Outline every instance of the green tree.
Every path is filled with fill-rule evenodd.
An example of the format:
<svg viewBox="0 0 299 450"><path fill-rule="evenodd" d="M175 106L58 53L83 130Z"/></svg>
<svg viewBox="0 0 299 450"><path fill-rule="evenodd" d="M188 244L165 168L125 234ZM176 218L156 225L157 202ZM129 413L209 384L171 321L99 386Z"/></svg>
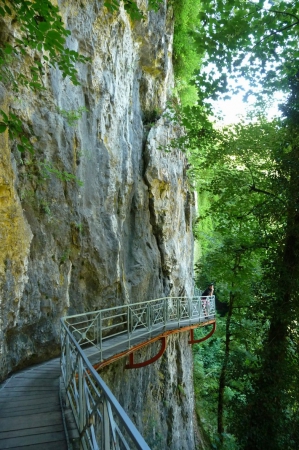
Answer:
<svg viewBox="0 0 299 450"><path fill-rule="evenodd" d="M228 318L224 356L220 376L218 422L218 431L222 434L224 427L222 407L225 389L231 381L229 373L231 354L230 332L238 310L245 307L246 292L251 293L252 300L247 302L249 318L252 310L256 313L261 330L258 336L259 345L253 346L258 362L254 370L246 372L251 381L244 393L246 400L242 405L242 415L236 406L229 429L236 434L243 449L298 448L298 434L294 430L297 423L298 397L295 387L298 379L298 363L294 348L298 350L298 254L298 122L298 33L299 19L297 3L292 1L253 2L215 0L202 2L199 25L195 37L200 55L206 55L196 79L201 102L198 108L185 108L180 113L180 120L187 132L178 143L184 145L192 164L190 173L194 182L203 177L202 188L210 193L211 211L206 213L209 218L213 215L213 226L209 237L205 229L206 251L203 261L208 278L215 279L215 272L223 284L230 276L231 283L226 295L231 308ZM208 100L228 93L230 79L237 81L244 76L251 84L252 88L245 96L258 91L267 96L277 89L290 95L284 110L284 118L269 123L261 118L256 122L236 126L234 130L215 131L206 120ZM260 275L245 272L250 266L249 259ZM234 292L235 286L240 286L240 293ZM238 261L234 249L241 256ZM222 263L224 269L217 270ZM233 267L240 267L236 273ZM245 289L246 279L249 289Z"/></svg>
<svg viewBox="0 0 299 450"><path fill-rule="evenodd" d="M299 308L298 296L299 280L299 214L298 210L299 200L298 196L299 188L299 131L298 126L299 112L299 83L297 77L291 81L291 95L284 109L286 118L283 124L284 139L278 143L276 159L282 181L284 201L280 208L281 219L280 224L283 228L278 240L269 255L272 259L265 264L265 277L269 288L272 292L272 305L268 312L270 323L269 332L263 347L261 371L255 385L254 395L249 399L248 426L252 431L244 436L244 448L248 450L252 448L277 450L283 448L295 449L299 446L298 435L294 434L294 422L298 424L298 395L293 389L299 376L298 363L298 357L293 349L297 347ZM271 442L265 437L271 435Z"/></svg>
<svg viewBox="0 0 299 450"><path fill-rule="evenodd" d="M256 310L256 295L257 287L261 281L261 265L263 248L266 244L265 239L261 239L259 219L260 215L257 199L250 194L253 172L249 162L243 162L247 151L248 132L247 128L243 127L243 135L237 138L235 129L223 133L221 143L219 134L215 147L211 146L200 166L208 172L208 176L198 183L199 188L209 192L211 208L207 213L208 220L212 217L213 224L209 233L198 231L198 239L206 241L204 254L202 260L196 265L201 277L217 280L217 294L219 298L227 301L228 306L223 341L223 357L219 373L217 427L221 442L223 443L226 429L225 422L226 394L227 388L232 389L231 342L236 341L240 342L248 332L247 328L249 323L249 330L256 326L255 322L257 315L252 319L252 311L247 309L249 305ZM243 336L239 336L239 327L243 328ZM239 376L234 373L235 385ZM255 167L255 177L259 172ZM249 212L256 208L255 214ZM253 154L250 160L254 160ZM253 359L252 354L249 359Z"/></svg>
<svg viewBox="0 0 299 450"><path fill-rule="evenodd" d="M298 181L299 177L298 152L298 81L293 81L293 92L285 109L286 118L269 123L262 118L254 123L240 124L217 135L217 142L209 147L197 168L208 169L208 177L202 181L202 189L210 193L211 211L206 214L213 217L210 244L198 270L205 268L209 278L218 279L222 297L228 301L229 309L227 316L223 359L219 377L218 416L218 431L221 442L226 428L237 435L243 449L278 449L284 447L294 449L298 447L298 436L294 431L298 406L298 396L295 387L299 374L297 358L294 354L294 348L298 348L297 338L299 265L298 256ZM239 368L249 382L243 392L246 402L237 402L230 416L230 422L225 428L225 391L232 383L231 356L231 339L238 339L235 325L237 321L252 325L255 320L258 331L256 344L252 346L259 362L253 370L251 365ZM243 308L246 313L241 319L240 312ZM234 372L235 381L240 377ZM243 414L237 409L242 406Z"/></svg>
<svg viewBox="0 0 299 450"><path fill-rule="evenodd" d="M297 71L297 61L299 53L298 33L299 21L298 5L296 1L281 0L270 2L263 0L255 1L229 0L205 0L202 4L197 36L198 53L206 55L197 78L201 99L216 98L221 93L227 94L228 80L234 79L237 83L243 77L251 81L252 86L262 88L264 93L270 94L275 90L289 91L289 77L295 75ZM205 70L208 65L211 70ZM248 91L246 97L252 92Z"/></svg>
<svg viewBox="0 0 299 450"><path fill-rule="evenodd" d="M202 56L198 51L196 43L196 36L201 5L201 0L172 0L168 3L172 6L174 15L174 35L173 50L174 56L173 58L176 88L183 106L195 104L197 99L196 85L192 81L194 73L199 70Z"/></svg>

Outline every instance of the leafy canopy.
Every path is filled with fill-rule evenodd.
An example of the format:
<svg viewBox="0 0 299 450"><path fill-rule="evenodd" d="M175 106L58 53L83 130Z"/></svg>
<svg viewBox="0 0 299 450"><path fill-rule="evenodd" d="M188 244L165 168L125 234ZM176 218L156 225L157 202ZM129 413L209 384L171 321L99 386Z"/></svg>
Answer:
<svg viewBox="0 0 299 450"><path fill-rule="evenodd" d="M297 73L296 62L299 55L299 43L298 38L299 22L298 2L286 0L277 0L269 2L265 0L252 1L234 0L204 0L202 6L197 36L198 52L206 54L206 59L197 78L199 89L203 94L201 98L209 96L216 98L218 94L226 92L228 85L228 77L237 81L240 77L244 77L250 81L253 87L262 85L265 92L269 94L274 89L284 90L288 91L288 80ZM208 65L212 70L204 70Z"/></svg>

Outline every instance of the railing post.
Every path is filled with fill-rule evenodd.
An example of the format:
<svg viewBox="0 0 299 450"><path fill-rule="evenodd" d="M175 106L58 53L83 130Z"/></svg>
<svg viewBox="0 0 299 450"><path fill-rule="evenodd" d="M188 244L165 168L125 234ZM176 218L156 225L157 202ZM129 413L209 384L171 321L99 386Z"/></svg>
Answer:
<svg viewBox="0 0 299 450"><path fill-rule="evenodd" d="M68 387L70 379L70 371L71 373L70 364L70 345L69 338L68 334L64 331L65 335L65 362L66 366L65 368L66 378L65 383L67 388Z"/></svg>
<svg viewBox="0 0 299 450"><path fill-rule="evenodd" d="M129 305L127 305L127 323L128 341L128 348L130 348L130 344L131 334L133 330L133 326L132 319L131 309Z"/></svg>
<svg viewBox="0 0 299 450"><path fill-rule="evenodd" d="M84 389L83 382L84 384L83 369L83 363L81 357L82 356L79 356L78 367L78 380L79 400L79 430L80 434L81 434L84 428Z"/></svg>
<svg viewBox="0 0 299 450"><path fill-rule="evenodd" d="M211 303L211 297L210 295L207 299L206 308L206 314L209 318L210 315Z"/></svg>
<svg viewBox="0 0 299 450"><path fill-rule="evenodd" d="M102 446L103 450L111 450L110 447L110 429L109 416L108 409L107 400L108 399L104 398L103 403L103 427L102 432L103 440L103 444Z"/></svg>
<svg viewBox="0 0 299 450"><path fill-rule="evenodd" d="M212 298L211 303L213 314L215 314L215 297L213 294Z"/></svg>
<svg viewBox="0 0 299 450"><path fill-rule="evenodd" d="M203 311L202 304L202 297L200 296L198 297L199 307L199 317L201 320L202 316L202 309Z"/></svg>
<svg viewBox="0 0 299 450"><path fill-rule="evenodd" d="M167 312L168 298L167 296L164 300L163 307L164 324L164 329L166 328L167 320Z"/></svg>
<svg viewBox="0 0 299 450"><path fill-rule="evenodd" d="M151 306L149 302L147 305L147 326L150 331L151 328Z"/></svg>
<svg viewBox="0 0 299 450"><path fill-rule="evenodd" d="M188 297L188 309L189 323L190 323L192 312L192 303L193 297Z"/></svg>
<svg viewBox="0 0 299 450"><path fill-rule="evenodd" d="M99 322L100 320L99 327L99 336L100 352L100 357L102 362L103 357L102 352L102 313L100 310L99 317Z"/></svg>
<svg viewBox="0 0 299 450"><path fill-rule="evenodd" d="M96 345L99 346L99 314L97 315L96 332Z"/></svg>

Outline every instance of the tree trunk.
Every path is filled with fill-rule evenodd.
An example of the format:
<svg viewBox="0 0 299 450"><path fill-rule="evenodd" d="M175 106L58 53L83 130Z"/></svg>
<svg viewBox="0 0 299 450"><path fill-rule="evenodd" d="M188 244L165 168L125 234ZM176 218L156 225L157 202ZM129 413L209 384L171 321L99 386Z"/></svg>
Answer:
<svg viewBox="0 0 299 450"><path fill-rule="evenodd" d="M277 283L271 316L271 322L267 339L264 346L263 363L255 388L254 396L249 406L250 410L249 419L245 432L246 436L245 450L281 450L287 441L286 420L286 405L290 408L288 386L290 375L288 352L289 339L298 311L297 298L299 279L299 158L298 148L294 147L291 157L292 166L288 192L289 192L287 208L287 223L284 242L282 250L278 249L276 261L272 261L275 269L276 275L272 285Z"/></svg>
<svg viewBox="0 0 299 450"><path fill-rule="evenodd" d="M223 419L224 403L224 392L226 384L226 374L228 362L230 354L230 338L231 334L230 330L230 326L233 309L234 297L234 293L230 292L229 308L226 323L226 334L225 349L225 353L221 371L219 380L218 411L218 431L220 438L221 443L223 443L224 423Z"/></svg>

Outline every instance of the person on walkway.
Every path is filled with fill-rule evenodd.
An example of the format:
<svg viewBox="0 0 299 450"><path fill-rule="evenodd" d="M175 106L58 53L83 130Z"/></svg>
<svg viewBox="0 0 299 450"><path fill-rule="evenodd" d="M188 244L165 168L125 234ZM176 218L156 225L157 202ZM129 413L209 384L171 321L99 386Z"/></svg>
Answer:
<svg viewBox="0 0 299 450"><path fill-rule="evenodd" d="M200 295L204 297L213 295L214 291L214 284L212 283L210 283L206 289L206 290Z"/></svg>

